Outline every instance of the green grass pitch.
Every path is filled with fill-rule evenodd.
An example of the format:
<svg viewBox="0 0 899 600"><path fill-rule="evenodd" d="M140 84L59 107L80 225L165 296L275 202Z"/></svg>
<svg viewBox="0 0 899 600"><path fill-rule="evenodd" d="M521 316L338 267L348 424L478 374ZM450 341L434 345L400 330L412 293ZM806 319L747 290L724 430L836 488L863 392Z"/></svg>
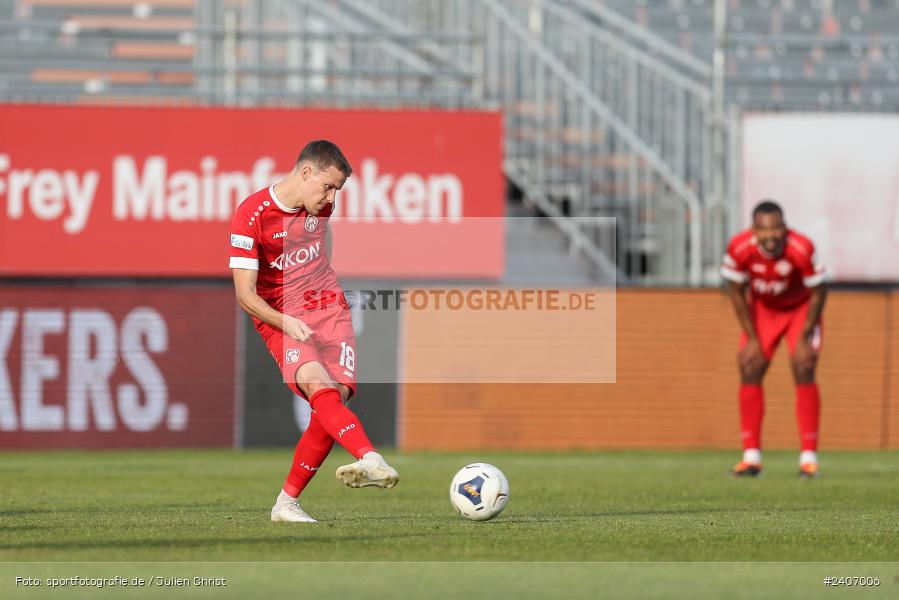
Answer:
<svg viewBox="0 0 899 600"><path fill-rule="evenodd" d="M339 566L318 563L361 562L394 563L395 577L421 583L424 572L448 578L461 593L460 573L479 573L522 587L518 597L529 597L550 574L569 572L567 597L590 597L612 574L654 565L647 573L690 582L683 569L696 568L714 588L742 569L758 569L755 581L765 584L758 574L779 572L777 563L881 563L875 570L888 567L878 592L899 592L899 543L899 456L894 452L824 452L822 478L810 482L796 478L795 453L767 453L765 475L757 480L733 480L725 474L739 456L735 452L473 453L386 453L402 480L393 490L344 488L334 478L334 469L350 457L337 448L303 496L303 506L320 524L271 524L268 513L291 460L291 449L258 451L0 452L0 597L14 574L29 570L22 562L75 561L96 563L152 561L233 563L224 569L238 572L246 561L276 569L297 561L316 564L319 575ZM506 511L492 522L474 523L458 518L447 501L448 483L457 469L474 460L496 463L510 479L511 495ZM262 587L282 579L262 577L258 567L243 575L245 584L257 577ZM837 575L866 576L871 569L843 567ZM648 598L653 578L633 577ZM823 593L818 581L798 590ZM752 564L719 566L698 563L732 561ZM660 597L671 589L658 582ZM373 565L352 565L362 573ZM487 564L509 561L531 564Z"/></svg>

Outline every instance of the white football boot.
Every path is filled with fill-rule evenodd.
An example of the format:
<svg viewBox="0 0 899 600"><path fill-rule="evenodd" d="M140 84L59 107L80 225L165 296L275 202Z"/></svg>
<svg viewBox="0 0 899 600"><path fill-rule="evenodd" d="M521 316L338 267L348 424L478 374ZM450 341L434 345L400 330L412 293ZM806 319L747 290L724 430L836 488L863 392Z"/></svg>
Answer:
<svg viewBox="0 0 899 600"><path fill-rule="evenodd" d="M378 452L368 452L360 459L353 463L339 467L336 472L336 476L339 481L349 487L358 488L371 486L385 488L392 488L399 482L399 476L396 470L387 464L383 457Z"/></svg>
<svg viewBox="0 0 899 600"><path fill-rule="evenodd" d="M299 505L297 499L292 499L288 501L278 501L273 507L271 513L271 520L273 523L282 522L295 522L316 523L317 520L308 515Z"/></svg>

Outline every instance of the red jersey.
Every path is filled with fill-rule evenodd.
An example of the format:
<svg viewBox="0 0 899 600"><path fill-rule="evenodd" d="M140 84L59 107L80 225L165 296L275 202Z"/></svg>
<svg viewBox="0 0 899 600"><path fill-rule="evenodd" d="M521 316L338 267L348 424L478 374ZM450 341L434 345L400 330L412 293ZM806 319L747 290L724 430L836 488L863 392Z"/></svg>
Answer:
<svg viewBox="0 0 899 600"><path fill-rule="evenodd" d="M823 265L817 259L813 243L807 238L791 229L787 231L785 246L780 256L770 256L761 248L751 230L747 229L732 237L723 260L721 273L724 278L739 283L748 282L752 300L760 302L770 308L784 310L791 309L805 302L810 296L809 288L816 286L825 281L826 275Z"/></svg>
<svg viewBox="0 0 899 600"><path fill-rule="evenodd" d="M232 219L230 239L230 268L258 270L256 293L276 310L296 317L310 308L310 300L320 299L326 294L330 297L340 297L342 293L326 252L325 239L328 219L334 207L328 203L318 216L308 215L303 208L290 209L278 200L273 185L248 196L237 209Z"/></svg>

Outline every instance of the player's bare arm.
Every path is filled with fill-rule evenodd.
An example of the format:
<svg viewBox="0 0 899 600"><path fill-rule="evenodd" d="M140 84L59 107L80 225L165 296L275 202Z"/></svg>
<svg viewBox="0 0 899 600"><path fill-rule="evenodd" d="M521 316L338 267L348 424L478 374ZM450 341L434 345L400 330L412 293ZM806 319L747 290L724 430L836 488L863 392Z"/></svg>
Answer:
<svg viewBox="0 0 899 600"><path fill-rule="evenodd" d="M823 283L811 288L808 313L799 338L796 344L791 360L794 379L797 384L813 383L817 361L817 353L813 348L811 340L816 326L819 322L822 314L827 294L827 285Z"/></svg>
<svg viewBox="0 0 899 600"><path fill-rule="evenodd" d="M282 329L287 336L299 341L306 341L313 333L312 329L305 323L299 319L284 314L274 309L262 298L256 292L257 270L233 268L232 273L237 301L243 310L252 316L274 327Z"/></svg>
<svg viewBox="0 0 899 600"><path fill-rule="evenodd" d="M748 302L746 298L746 291L747 285L745 282L741 283L729 281L729 292L739 324L750 339L756 339L756 333L750 315Z"/></svg>
<svg viewBox="0 0 899 600"><path fill-rule="evenodd" d="M822 283L809 289L811 293L809 300L809 305L808 314L802 330L802 341L808 342L816 326L820 321L828 292L826 283Z"/></svg>
<svg viewBox="0 0 899 600"><path fill-rule="evenodd" d="M748 302L746 296L746 290L747 284L730 281L729 286L729 292L737 319L741 327L747 336L748 340L745 346L741 349L738 358L741 374L744 383L759 383L767 365L750 315Z"/></svg>

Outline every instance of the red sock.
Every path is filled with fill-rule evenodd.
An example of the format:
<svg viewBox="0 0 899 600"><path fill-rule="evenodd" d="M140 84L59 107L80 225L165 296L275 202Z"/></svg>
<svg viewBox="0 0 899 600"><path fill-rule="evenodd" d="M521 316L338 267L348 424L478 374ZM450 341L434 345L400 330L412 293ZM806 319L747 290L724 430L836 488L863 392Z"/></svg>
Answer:
<svg viewBox="0 0 899 600"><path fill-rule="evenodd" d="M342 404L339 392L333 388L325 388L313 393L309 400L313 410L319 418L323 427L335 441L339 443L357 459L362 457L365 453L374 449L356 415Z"/></svg>
<svg viewBox="0 0 899 600"><path fill-rule="evenodd" d="M744 450L761 448L760 442L762 418L764 413L764 399L762 386L753 384L741 384L739 393L742 443Z"/></svg>
<svg viewBox="0 0 899 600"><path fill-rule="evenodd" d="M796 412L801 441L801 450L817 451L820 408L820 400L818 387L816 383L802 384L796 386Z"/></svg>
<svg viewBox="0 0 899 600"><path fill-rule="evenodd" d="M333 445L333 439L323 427L317 415L313 413L308 426L297 444L291 468L282 490L292 497L298 497L317 471L328 455Z"/></svg>

